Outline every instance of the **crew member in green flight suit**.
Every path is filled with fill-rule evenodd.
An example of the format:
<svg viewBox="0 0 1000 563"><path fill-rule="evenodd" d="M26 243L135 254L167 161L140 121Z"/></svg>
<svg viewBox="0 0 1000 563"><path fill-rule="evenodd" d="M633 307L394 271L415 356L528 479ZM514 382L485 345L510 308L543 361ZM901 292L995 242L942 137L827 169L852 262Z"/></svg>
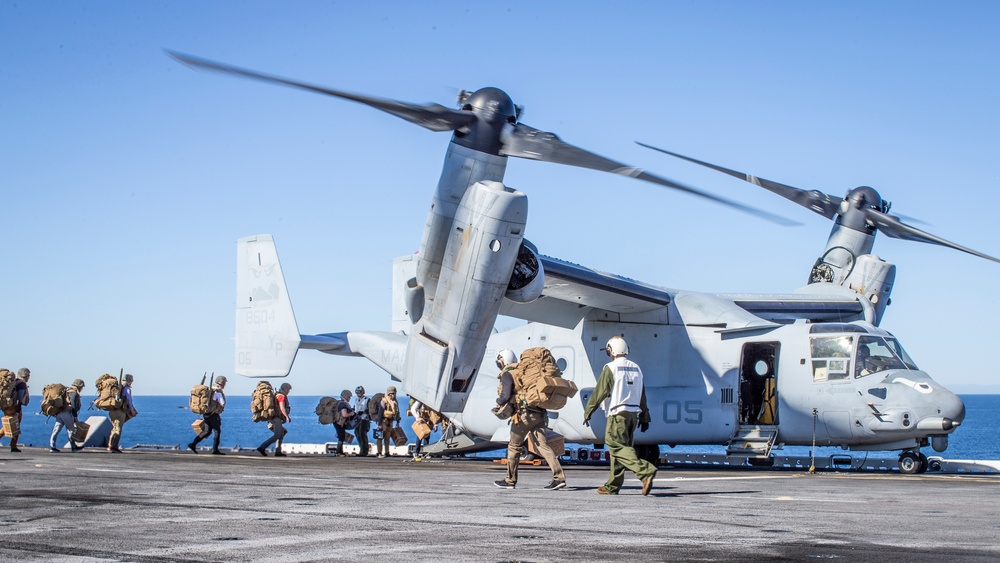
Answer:
<svg viewBox="0 0 1000 563"><path fill-rule="evenodd" d="M642 372L637 364L626 358L630 351L627 342L620 336L614 336L607 343L606 352L613 359L605 365L585 408L584 424L588 426L590 417L606 399L611 399L605 408L607 419L605 441L611 456L610 474L606 484L598 488L598 494L617 495L622 486L626 469L632 471L642 483L642 495L649 495L657 470L655 466L647 461L639 459L634 448L634 434L637 427L643 432L647 431L651 420L647 407Z"/></svg>

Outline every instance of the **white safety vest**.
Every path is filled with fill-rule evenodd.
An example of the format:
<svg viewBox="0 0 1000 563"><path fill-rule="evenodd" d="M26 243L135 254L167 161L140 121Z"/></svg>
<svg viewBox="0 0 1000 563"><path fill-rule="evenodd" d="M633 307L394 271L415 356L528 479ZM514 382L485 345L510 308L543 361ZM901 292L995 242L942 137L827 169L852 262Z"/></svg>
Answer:
<svg viewBox="0 0 1000 563"><path fill-rule="evenodd" d="M370 417L368 411L370 398L366 395L359 397L355 395L351 400L351 407L356 413L360 415L362 420L369 420Z"/></svg>
<svg viewBox="0 0 1000 563"><path fill-rule="evenodd" d="M641 412L640 404L643 390L643 374L638 365L624 357L618 357L605 365L612 373L614 383L610 397L604 401L604 410L609 417L623 412Z"/></svg>

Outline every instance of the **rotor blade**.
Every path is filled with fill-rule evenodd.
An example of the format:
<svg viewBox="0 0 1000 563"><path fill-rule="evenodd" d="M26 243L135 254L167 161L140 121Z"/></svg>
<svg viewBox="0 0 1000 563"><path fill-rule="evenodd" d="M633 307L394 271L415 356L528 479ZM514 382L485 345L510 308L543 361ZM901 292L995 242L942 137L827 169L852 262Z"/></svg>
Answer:
<svg viewBox="0 0 1000 563"><path fill-rule="evenodd" d="M781 225L791 226L801 224L794 221L701 191L697 189L606 158L579 148L564 142L554 133L544 132L518 122L511 134L505 138L501 153L503 155L555 163L613 173L631 177L681 191L741 210Z"/></svg>
<svg viewBox="0 0 1000 563"><path fill-rule="evenodd" d="M868 208L864 209L866 217L878 230L890 237L905 240L934 244L950 248L999 263L1000 259L970 249L931 234L904 223L894 216L882 213L874 209Z"/></svg>
<svg viewBox="0 0 1000 563"><path fill-rule="evenodd" d="M838 211L842 198L826 194L816 190L805 190L764 179L755 176L716 165L652 146L641 142L636 142L641 146L719 171L768 190L817 213L829 219L833 219Z"/></svg>
<svg viewBox="0 0 1000 563"><path fill-rule="evenodd" d="M433 131L453 131L469 125L476 119L474 114L453 109L437 104L419 105L347 92L309 84L240 68L167 50L168 55L181 63L196 69L219 72L267 82L281 84L358 102L383 111Z"/></svg>

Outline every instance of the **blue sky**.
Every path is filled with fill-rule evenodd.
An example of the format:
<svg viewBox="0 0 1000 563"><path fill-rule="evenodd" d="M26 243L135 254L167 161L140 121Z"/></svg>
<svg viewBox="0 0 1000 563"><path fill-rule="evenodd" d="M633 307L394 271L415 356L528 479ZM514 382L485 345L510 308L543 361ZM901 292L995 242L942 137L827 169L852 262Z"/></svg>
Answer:
<svg viewBox="0 0 1000 563"><path fill-rule="evenodd" d="M543 253L666 287L719 292L787 292L803 284L829 233L829 222L768 192L634 145L638 140L795 186L841 195L857 185L872 185L902 213L925 221L924 229L987 254L1000 255L994 212L1000 205L1000 114L997 110L1000 4L993 2L633 2L513 2L495 6L472 2L101 2L0 2L0 193L2 197L0 367L31 367L38 383L96 377L123 367L137 376L136 393L185 394L204 371L232 374L236 238L259 233L274 234L302 332L389 329L391 258L415 251L449 138L352 102L188 69L163 55L166 48L331 87L420 103L453 104L459 88L500 87L525 109L522 121L586 149L804 223L784 228L680 193L601 173L512 159L504 182L528 194L531 206L527 234ZM995 287L1000 265L946 249L879 237L874 252L897 265L896 287L883 326L897 335L920 366L952 389L1000 383L990 355L1000 305ZM301 352L290 379L299 394L328 394L363 383L379 389L389 377L366 361ZM235 380L234 392L250 392L251 381Z"/></svg>

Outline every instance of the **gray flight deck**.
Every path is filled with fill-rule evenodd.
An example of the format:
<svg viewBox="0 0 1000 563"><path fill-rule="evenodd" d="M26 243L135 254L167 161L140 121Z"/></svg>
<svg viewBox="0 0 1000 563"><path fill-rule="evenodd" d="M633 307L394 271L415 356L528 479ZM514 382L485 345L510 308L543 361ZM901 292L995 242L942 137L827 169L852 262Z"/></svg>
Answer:
<svg viewBox="0 0 1000 563"><path fill-rule="evenodd" d="M516 491L500 490L491 483L503 476L502 465L485 460L435 460L415 463L403 458L367 459L301 455L279 458L243 454L219 456L172 451L111 454L101 450L55 454L39 448L25 448L19 455L0 449L0 561L136 561L140 562L225 561L554 561L577 560L627 561L686 560L797 561L832 558L847 561L998 561L1000 549L1000 475L986 475L808 472L779 470L661 468L651 495L641 497L638 481L631 477L619 496L597 495L608 467L566 464L569 487L558 491L541 490L551 475L546 467L524 466Z"/></svg>

